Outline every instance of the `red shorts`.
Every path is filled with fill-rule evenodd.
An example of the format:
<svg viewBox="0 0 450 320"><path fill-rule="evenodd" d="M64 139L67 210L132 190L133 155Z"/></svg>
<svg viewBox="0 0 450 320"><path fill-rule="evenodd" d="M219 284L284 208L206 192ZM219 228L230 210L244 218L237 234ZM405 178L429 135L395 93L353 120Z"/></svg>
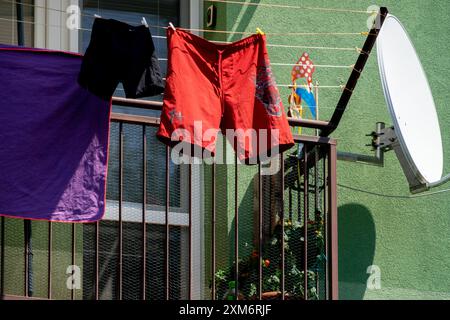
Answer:
<svg viewBox="0 0 450 320"><path fill-rule="evenodd" d="M240 160L262 159L264 155L272 156L276 153L285 151L294 145L292 134L285 114L280 95L271 70L264 35L256 34L231 44L215 44L183 30L168 28L167 34L169 50L168 69L161 123L157 135L164 142L172 146L181 141L197 146L214 154L217 135L219 128L234 147Z"/></svg>

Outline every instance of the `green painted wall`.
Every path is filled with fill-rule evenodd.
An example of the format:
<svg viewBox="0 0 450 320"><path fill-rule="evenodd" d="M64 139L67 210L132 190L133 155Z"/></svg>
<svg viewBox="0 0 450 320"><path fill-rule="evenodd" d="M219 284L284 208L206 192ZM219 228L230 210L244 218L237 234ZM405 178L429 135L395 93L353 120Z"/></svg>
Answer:
<svg viewBox="0 0 450 320"><path fill-rule="evenodd" d="M413 199L409 198L407 183L395 155L387 153L384 169L367 165L338 162L339 234L339 257L340 299L413 299L450 298L450 203L449 192ZM435 1L412 0L360 1L348 0L313 0L309 1L287 0L278 1L254 0L251 3L274 3L312 7L353 9L364 11L371 4L384 5L403 22L409 32L424 65L436 101L442 131L445 163L445 173L450 172L450 112L447 106L450 99L449 77L450 71L448 20L450 2L446 0ZM216 30L254 31L257 26L267 33L304 32L366 32L368 14L301 9L288 9L222 4L218 8L219 21ZM377 121L390 122L379 79L376 56L372 55L356 89L347 111L339 128L332 136L338 139L339 151L369 154L367 133L372 131ZM357 51L269 48L271 62L295 63L304 50L309 52L314 63L324 65L353 65L357 57ZM346 48L362 47L365 37L360 35L329 36L268 36L268 43L304 46L320 46ZM345 84L351 69L318 68L314 79L324 86ZM252 210L252 202L247 198L253 188L254 170L244 168L239 180L239 204L242 209ZM322 88L319 93L321 119L328 120L341 93L335 88ZM381 290L368 290L365 285L368 278L367 269L371 265L377 265L381 271ZM275 66L274 70L278 84L289 84L290 67ZM226 213L230 227L233 220L233 203L229 203L220 209ZM228 174L228 199L233 199L233 174L232 169ZM241 35L228 37L210 33L209 38L233 41L239 39ZM289 92L285 88L281 92L285 105Z"/></svg>

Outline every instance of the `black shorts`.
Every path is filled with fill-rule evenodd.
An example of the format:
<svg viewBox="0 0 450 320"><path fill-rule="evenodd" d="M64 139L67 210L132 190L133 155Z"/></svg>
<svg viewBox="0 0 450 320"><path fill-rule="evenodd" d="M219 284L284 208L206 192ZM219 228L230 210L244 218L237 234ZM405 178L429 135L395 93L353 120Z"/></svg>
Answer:
<svg viewBox="0 0 450 320"><path fill-rule="evenodd" d="M127 98L139 98L157 95L164 91L164 85L153 41L149 29L145 26L132 26L116 20L96 18L93 25L90 43L83 58L78 80L79 84L103 99L109 100L113 94L119 82L122 82Z"/></svg>

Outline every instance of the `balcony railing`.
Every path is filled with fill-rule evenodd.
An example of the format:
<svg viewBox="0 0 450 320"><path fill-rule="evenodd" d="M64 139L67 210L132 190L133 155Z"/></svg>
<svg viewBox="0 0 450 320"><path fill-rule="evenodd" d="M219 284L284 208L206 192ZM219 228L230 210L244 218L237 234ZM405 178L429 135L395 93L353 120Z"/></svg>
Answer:
<svg viewBox="0 0 450 320"><path fill-rule="evenodd" d="M102 221L91 224L68 224L34 221L28 231L24 229L22 220L1 217L0 226L0 295L5 299L270 299L338 299L336 160L336 142L326 137L295 135L295 142L303 144L302 155L290 150L278 158L279 170L275 175L262 175L263 165L251 166L238 165L237 156L234 165L206 164L190 164L181 168L173 164L170 157L170 149L153 138L160 118L113 113L111 139L108 180L107 213ZM115 105L160 109L160 103L114 98ZM327 128L328 122L289 119L291 125L320 129Z"/></svg>

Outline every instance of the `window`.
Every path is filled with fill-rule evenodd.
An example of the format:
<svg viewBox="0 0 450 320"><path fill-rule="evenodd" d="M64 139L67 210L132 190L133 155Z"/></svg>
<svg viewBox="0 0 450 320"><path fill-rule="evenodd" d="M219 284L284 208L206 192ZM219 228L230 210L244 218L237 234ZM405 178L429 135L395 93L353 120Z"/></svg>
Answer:
<svg viewBox="0 0 450 320"><path fill-rule="evenodd" d="M24 32L24 46L33 47L34 39L34 19L33 0L24 0L22 6L23 20L18 20L17 11L15 1L4 1L0 2L0 44L18 45L18 22L24 21L22 24Z"/></svg>
<svg viewBox="0 0 450 320"><path fill-rule="evenodd" d="M122 242L119 241L118 205L119 193L119 123L111 123L107 193L107 207L105 217L99 224L99 257L98 274L100 299L119 299L119 247L122 247L122 299L141 299L141 291L144 235L142 221L143 179L146 179L146 232L145 236L146 254L146 299L165 299L165 206L166 202L165 183L166 148L155 136L157 128L146 126L146 139L147 175L143 175L142 158L143 147L142 143L143 129L141 125L123 124L123 162ZM199 0L66 0L62 1L24 0L24 20L35 22L25 24L25 45L30 46L84 53L89 43L94 14L138 25L144 15L149 24L167 26L169 21L179 26L200 28L201 9ZM188 205L189 167L170 163L169 255L170 299L187 299L189 291L189 263L192 262L191 297L197 299L203 298L204 284L204 261L202 181L202 169L198 166L192 166L192 193L196 196L192 200L192 257L189 257L189 226ZM75 298L93 299L96 275L95 224L81 224L73 228L76 241L76 264L82 269L82 290L75 292ZM51 274L53 278L52 287L52 298L67 299L71 293L65 286L67 265L71 264L72 225L53 223L53 229ZM7 293L21 295L24 284L23 256L22 224L15 220L6 219L8 232L6 255L13 265L7 268L5 279ZM36 297L47 297L46 279L48 270L35 266L47 266L48 246L39 242L48 235L48 224L44 222L33 222L34 263L33 282ZM0 1L0 42L10 44L17 41L15 18L15 4ZM163 73L166 69L167 48L164 29L152 27L151 31ZM79 4L81 10L81 30L68 30L65 25L67 15L65 6L69 4ZM159 112L113 106L114 112L159 116ZM114 95L125 96L120 85ZM162 95L148 99L162 100Z"/></svg>
<svg viewBox="0 0 450 320"><path fill-rule="evenodd" d="M127 299L139 299L141 293L143 233L142 226L143 179L146 179L146 220L147 224L146 239L147 252L146 257L146 299L165 299L165 271L164 267L165 245L165 206L166 200L165 179L166 147L156 139L156 127L146 127L146 143L147 175L143 176L142 157L143 159L143 126L123 124L123 150L122 211L123 231L122 298ZM169 247L170 299L188 298L189 251L188 180L188 166L170 163L170 196L169 205L170 243ZM117 267L119 256L118 224L119 216L119 151L120 135L118 123L111 123L107 193L107 207L104 219L100 225L99 271L100 299L116 299L118 290L118 273ZM143 16L151 26L167 26L170 21L179 26L182 15L190 14L186 9L181 13L179 0L137 1L92 0L83 2L81 31L79 41L82 54L87 48L95 13L106 19L115 19L134 25L139 25ZM86 225L83 231L84 247L83 264L83 285L86 299L92 298L95 251L93 250L94 238L93 226ZM167 48L164 28L150 28L164 78L166 69ZM125 107L113 106L113 112L158 116L160 112ZM193 193L200 194L200 168L193 169L194 188ZM201 205L199 200L195 204L197 215L193 222L198 230L201 223ZM114 95L124 97L123 87L120 83ZM200 270L202 262L200 258L193 262L195 269ZM200 251L201 235L192 245ZM192 284L200 293L201 278ZM163 101L161 96L146 98L150 100Z"/></svg>
<svg viewBox="0 0 450 320"><path fill-rule="evenodd" d="M176 25L180 25L180 0L134 0L130 1L112 0L88 0L83 2L82 18L82 22L81 43L81 51L84 53L89 43L90 37L90 33L93 23L95 14L99 15L105 18L110 18L122 21L132 25L140 25L142 17L145 17L149 25L154 26L166 26L171 22ZM167 48L165 36L166 34L165 29L160 28L150 27L151 32L155 46L157 55L160 59L159 63L164 77L167 67L166 61L167 55ZM122 108L116 107L115 110L127 113L138 113L143 110L134 110L130 108ZM125 96L122 84L119 84L114 96L124 97ZM147 100L162 101L162 95L148 98Z"/></svg>

